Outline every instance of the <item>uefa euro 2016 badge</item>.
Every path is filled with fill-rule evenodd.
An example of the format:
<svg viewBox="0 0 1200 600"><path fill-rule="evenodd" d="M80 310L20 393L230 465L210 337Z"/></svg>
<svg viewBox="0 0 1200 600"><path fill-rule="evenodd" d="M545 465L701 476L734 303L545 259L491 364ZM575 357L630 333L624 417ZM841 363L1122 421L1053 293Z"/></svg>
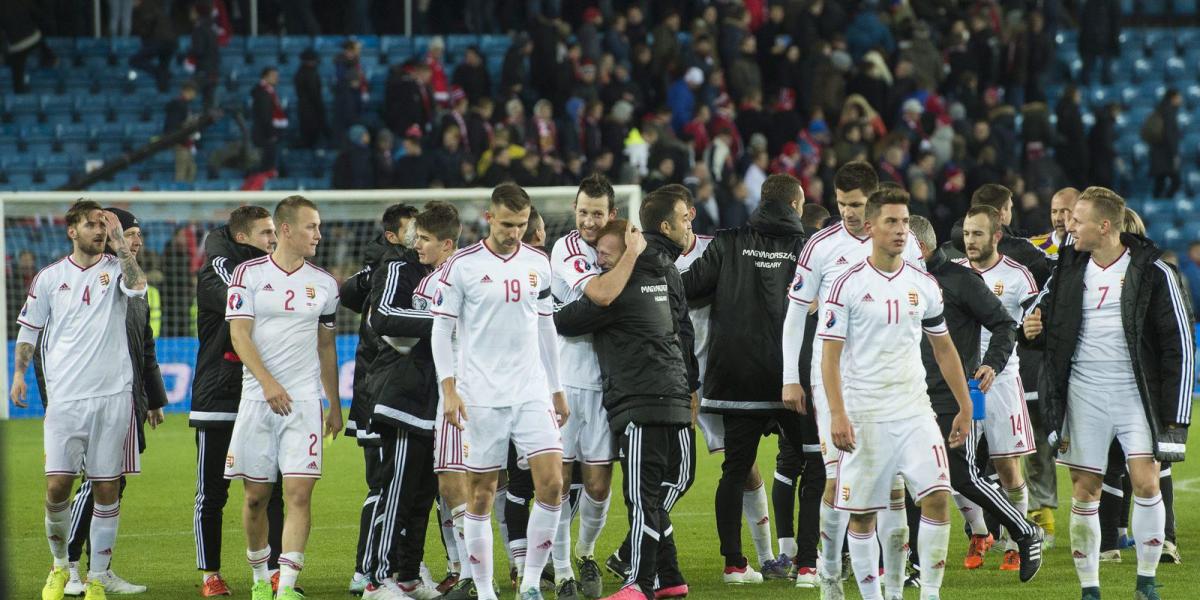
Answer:
<svg viewBox="0 0 1200 600"><path fill-rule="evenodd" d="M529 281L532 288L538 289L538 284L539 278L537 272L531 270L529 273Z"/></svg>
<svg viewBox="0 0 1200 600"><path fill-rule="evenodd" d="M836 324L836 318L835 313L831 310L827 310L827 317L825 325L827 329L834 327Z"/></svg>
<svg viewBox="0 0 1200 600"><path fill-rule="evenodd" d="M229 295L228 302L229 309L236 310L240 309L243 305L243 300L240 294L235 292Z"/></svg>
<svg viewBox="0 0 1200 600"><path fill-rule="evenodd" d="M575 259L573 265L576 271L581 274L586 273L589 269L589 265L585 258L580 257Z"/></svg>
<svg viewBox="0 0 1200 600"><path fill-rule="evenodd" d="M799 291L803 286L803 277L798 269L796 273L795 273L792 285L792 291Z"/></svg>
<svg viewBox="0 0 1200 600"><path fill-rule="evenodd" d="M434 298L434 304L440 307L443 303L444 298L442 293L440 289L435 291Z"/></svg>
<svg viewBox="0 0 1200 600"><path fill-rule="evenodd" d="M111 281L111 279L108 273L101 273L99 276L99 280L102 286L108 286Z"/></svg>

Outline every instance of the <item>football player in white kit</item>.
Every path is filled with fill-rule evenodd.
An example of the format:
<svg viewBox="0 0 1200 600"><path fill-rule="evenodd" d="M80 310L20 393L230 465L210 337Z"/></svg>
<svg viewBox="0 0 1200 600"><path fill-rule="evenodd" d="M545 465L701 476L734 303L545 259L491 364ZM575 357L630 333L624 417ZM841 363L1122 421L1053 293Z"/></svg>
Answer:
<svg viewBox="0 0 1200 600"><path fill-rule="evenodd" d="M1023 515L1028 510L1028 493L1021 466L1021 457L1035 453L1036 447L1020 374L1019 358L1015 348L1004 369L998 374L985 364L976 375L986 396L986 414L981 427L974 427L968 444L976 445L981 434L986 438L991 459L1002 485L1014 507ZM969 266L979 274L1012 318L1019 324L1026 310L1035 300L1039 289L1032 275L1026 267L997 251L997 244L1003 235L999 212L993 207L981 204L971 208L964 219L963 236L967 258L954 261ZM970 521L972 539L965 565L969 570L980 567L987 549L988 530L979 506L973 506L962 514ZM1010 533L1006 536L1004 557L999 569L1013 571L1019 570L1020 560L1017 545ZM981 356L986 350L992 334L985 328L981 328ZM964 498L956 497L957 501L975 504Z"/></svg>
<svg viewBox="0 0 1200 600"><path fill-rule="evenodd" d="M592 335L559 338L563 388L572 417L562 428L564 481L570 482L575 461L582 463L584 490L579 502L580 530L575 552L580 561L580 581L576 583L571 560L571 518L565 512L559 522L553 554L556 592L559 597L572 598L581 593L590 598L598 598L602 594L601 573L594 557L596 540L604 526L610 502L612 463L615 459L614 440L603 405L600 369L592 344ZM565 305L585 296L598 305L607 306L617 297L629 279L637 253L629 253L611 270L603 273L597 263L595 244L600 231L610 221L616 218L615 193L610 182L602 174L593 174L582 180L575 198L574 215L577 228L556 241L550 254L551 286L555 306ZM568 485L563 487L563 502L567 502Z"/></svg>
<svg viewBox="0 0 1200 600"><path fill-rule="evenodd" d="M519 597L525 600L540 600L539 578L552 547L561 509L562 475L562 444L559 427L570 414L559 380L557 334L553 324L550 265L547 255L520 242L528 223L531 203L525 191L514 184L503 184L494 189L487 217L490 228L487 238L458 252L446 263L431 311L436 315L431 342L441 388L446 421L462 430L462 456L468 483L468 510L463 530L479 599L493 598L493 539L490 518L499 472L506 465L510 440L527 460L534 479L536 501L530 511L527 534L528 550ZM457 327L457 351L452 348L451 336Z"/></svg>
<svg viewBox="0 0 1200 600"><path fill-rule="evenodd" d="M835 508L851 513L848 543L855 575L864 600L882 599L878 576L879 548L875 532L875 515L889 506L896 474L901 476L922 513L919 535L922 600L939 599L950 533L949 502L951 492L945 446L928 397L920 347L922 331L929 339L936 361L960 408L951 428L950 442L955 448L965 442L970 433L970 400L962 365L946 327L940 288L933 277L903 257L909 236L908 194L900 188L882 187L871 194L864 214L872 245L871 256L853 266L834 282L822 305L818 335L823 345L821 370L830 414L830 433L833 443L842 451L836 475ZM888 587L888 598L902 598L903 589Z"/></svg>
<svg viewBox="0 0 1200 600"><path fill-rule="evenodd" d="M855 161L841 167L835 177L835 190L841 221L814 234L806 243L798 261L783 330L784 403L800 411L804 405L804 393L800 383L799 364L807 314L821 310L835 280L872 253L872 244L865 217L868 196L878 188L878 179L872 167L865 162ZM811 385L822 454L825 462L826 480L824 496L820 511L820 537L822 547L818 564L818 580L826 597L841 598L842 545L849 517L845 513L834 509L837 463L841 452L831 440L830 412L826 398L821 367L823 345L814 339L811 367ZM909 534L902 487L895 487L887 509L880 513L879 533L885 541L884 566L894 586L903 585L905 549ZM920 247L912 236L906 236L902 259L920 265L922 260Z"/></svg>
<svg viewBox="0 0 1200 600"><path fill-rule="evenodd" d="M303 566L310 525L310 500L316 482L322 475L322 435L335 436L343 426L338 381L334 321L340 289L333 276L305 260L313 256L321 239L319 214L315 204L301 196L289 196L276 205L274 215L279 241L273 254L243 263L235 270L229 287L226 314L233 346L244 366L242 396L227 456L225 478L244 480L245 492L243 524L247 537L247 559L253 571L252 600L268 600L273 596L266 563L270 554L265 507L277 475L282 474L286 509L280 558L280 576L277 598L289 600L303 598L294 588ZM322 417L321 388L329 402L328 412Z"/></svg>
<svg viewBox="0 0 1200 600"><path fill-rule="evenodd" d="M27 299L17 319L21 327L16 346L11 397L15 405L25 407L27 388L24 378L40 333L42 337L47 406L43 425L46 481L45 528L54 563L42 592L43 600L62 600L67 580L68 545L70 534L70 496L72 483L84 469L93 487L94 502L88 579L85 594L87 600L105 599L105 583L119 524L119 478L140 472L132 387L132 368L126 330L127 298L145 296L147 279L132 254L117 217L93 201L79 200L66 214L67 234L73 245L72 253L40 271L31 284ZM117 255L104 254L106 241Z"/></svg>
<svg viewBox="0 0 1200 600"><path fill-rule="evenodd" d="M1040 400L1051 443L1058 446L1058 462L1069 467L1073 486L1070 526L1072 553L1084 600L1099 600L1100 523L1098 514L1102 480L1111 443L1116 438L1124 452L1134 496L1131 523L1138 562L1135 599L1158 600L1156 571L1163 548L1166 514L1159 486L1159 459L1175 463L1185 458L1194 370L1193 320L1175 269L1161 259L1162 251L1144 237L1121 233L1125 207L1124 199L1107 188L1091 187L1081 192L1067 226L1076 243L1059 248L1058 268L1039 296L1037 307L1025 319L1022 330L1024 341L1044 346L1046 394Z"/></svg>

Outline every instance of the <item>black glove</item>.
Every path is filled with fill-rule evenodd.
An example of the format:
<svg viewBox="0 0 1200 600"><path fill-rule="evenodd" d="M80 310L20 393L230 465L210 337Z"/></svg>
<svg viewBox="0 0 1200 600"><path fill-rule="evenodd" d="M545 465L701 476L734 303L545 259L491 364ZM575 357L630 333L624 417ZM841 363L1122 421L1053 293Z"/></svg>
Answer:
<svg viewBox="0 0 1200 600"><path fill-rule="evenodd" d="M1155 450L1155 459L1161 462L1168 462L1172 463L1184 461L1188 428L1182 425L1171 425L1159 432Z"/></svg>

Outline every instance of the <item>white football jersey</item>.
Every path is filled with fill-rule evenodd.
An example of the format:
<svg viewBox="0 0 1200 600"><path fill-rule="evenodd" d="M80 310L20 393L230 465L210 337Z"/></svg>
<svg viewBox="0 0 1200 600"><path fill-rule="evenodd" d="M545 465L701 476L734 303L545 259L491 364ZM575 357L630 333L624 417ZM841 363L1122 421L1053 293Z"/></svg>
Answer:
<svg viewBox="0 0 1200 600"><path fill-rule="evenodd" d="M550 256L551 272L551 289L555 306L563 306L583 297L586 284L601 273L598 263L596 250L582 238L576 229L555 242ZM593 346L593 335L587 334L573 337L559 336L559 352L561 363L561 381L564 385L583 389L602 390L600 367Z"/></svg>
<svg viewBox="0 0 1200 600"><path fill-rule="evenodd" d="M126 327L127 297L144 297L145 291L130 290L125 287L119 260L114 256L106 254L90 267L80 267L68 256L42 269L31 284L26 301L17 319L22 326L40 332L42 349L41 363L44 371L49 402L63 402L114 395L132 391L132 370Z"/></svg>
<svg viewBox="0 0 1200 600"><path fill-rule="evenodd" d="M505 407L539 400L550 404L550 391L540 352L539 318L552 316L551 271L548 257L532 246L521 244L512 256L502 257L494 253L481 241L458 252L445 265L439 288L435 291L433 314L456 319L458 342L456 361L456 388L466 405Z"/></svg>
<svg viewBox="0 0 1200 600"><path fill-rule="evenodd" d="M847 416L854 422L879 422L900 420L933 412L928 397L920 346L923 332L933 335L948 335L943 309L941 290L934 278L912 263L904 262L898 271L890 273L881 272L864 259L837 279L823 305L817 336L823 340L844 340L845 344L841 361L842 393Z"/></svg>
<svg viewBox="0 0 1200 600"><path fill-rule="evenodd" d="M821 303L828 297L834 281L856 264L866 259L872 252L871 237L855 237L840 222L823 229L815 234L806 242L799 258L789 297L792 301L807 307L816 301L818 310L822 309ZM923 255L915 237L910 232L901 258L923 270ZM811 365L811 380L814 387L823 380L820 372L822 344L814 344Z"/></svg>
<svg viewBox="0 0 1200 600"><path fill-rule="evenodd" d="M249 319L254 320L252 340L266 368L294 401L319 401L322 394L318 345L318 326L332 329L339 298L338 284L332 275L306 261L295 271L288 273L268 255L241 264L235 269L227 295L226 320ZM243 366L242 400L266 402L261 385L248 368ZM339 398L330 398L330 402L339 402Z"/></svg>
<svg viewBox="0 0 1200 600"><path fill-rule="evenodd" d="M703 381L707 355L711 305L689 309L689 317L692 322L695 336L694 350L699 366L699 376ZM704 254L707 247L711 244L713 237L705 235L694 235L692 246L676 259L675 264L681 275L689 270L692 263Z"/></svg>
<svg viewBox="0 0 1200 600"><path fill-rule="evenodd" d="M1033 276L1027 268L1009 257L1001 255L999 261L991 267L982 271L974 268L966 258L954 259L955 263L974 269L983 279L988 288L995 294L1010 317L1019 325L1024 319L1024 304L1037 296L1039 290ZM1019 372L1019 362L1018 353L1015 347L1001 375L1015 377ZM980 353L981 357L986 353L992 333L986 328L981 328Z"/></svg>
<svg viewBox="0 0 1200 600"><path fill-rule="evenodd" d="M1106 267L1098 264L1092 257L1085 269L1082 314L1079 338L1073 357L1070 385L1083 385L1090 388L1111 389L1128 387L1129 383L1135 381L1130 353L1126 340L1121 313L1121 300L1126 271L1130 263L1130 255L1127 248L1119 259Z"/></svg>

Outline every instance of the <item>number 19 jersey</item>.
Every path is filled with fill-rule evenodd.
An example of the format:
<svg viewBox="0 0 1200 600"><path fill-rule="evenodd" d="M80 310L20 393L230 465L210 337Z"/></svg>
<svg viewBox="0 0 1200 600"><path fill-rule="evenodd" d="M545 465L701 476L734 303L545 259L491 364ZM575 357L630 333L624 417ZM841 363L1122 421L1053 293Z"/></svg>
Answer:
<svg viewBox="0 0 1200 600"><path fill-rule="evenodd" d="M493 407L509 407L536 400L550 404L550 390L541 358L539 336L539 318L552 316L550 259L536 248L523 244L509 257L500 257L481 241L459 251L445 265L434 299L433 314L456 319L458 346L455 377L457 390L466 405Z"/></svg>

